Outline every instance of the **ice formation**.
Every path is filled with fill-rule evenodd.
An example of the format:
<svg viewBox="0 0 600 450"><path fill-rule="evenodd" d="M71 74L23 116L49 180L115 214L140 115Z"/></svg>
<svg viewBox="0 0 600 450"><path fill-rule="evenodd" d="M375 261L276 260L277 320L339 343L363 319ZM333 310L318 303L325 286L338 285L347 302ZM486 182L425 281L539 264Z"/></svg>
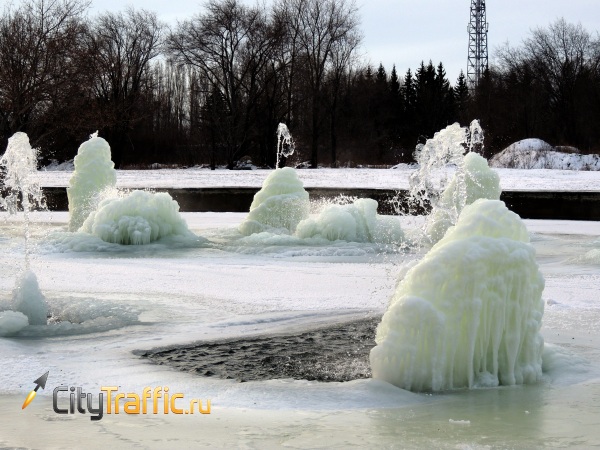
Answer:
<svg viewBox="0 0 600 450"><path fill-rule="evenodd" d="M541 297L544 285L525 226L517 215L509 211L502 201L480 199L463 209L457 223L401 281L377 330L376 344L370 355L373 377L412 391L436 391L449 389L529 383L539 380L542 373L543 339L539 333L544 307Z"/></svg>
<svg viewBox="0 0 600 450"><path fill-rule="evenodd" d="M106 190L112 188L116 185L116 173L111 157L110 145L103 139L94 134L84 143L79 148L74 160L75 170L69 182L67 190L70 217L69 226L69 231L77 231L83 224L90 213L95 210L102 199L100 194Z"/></svg>
<svg viewBox="0 0 600 450"><path fill-rule="evenodd" d="M195 236L189 230L185 221L179 213L179 204L166 193L154 193L136 190L123 197L108 198L102 201L98 206L97 210L92 212L82 226L80 230L94 235L106 242L129 245L138 245L147 244L170 235Z"/></svg>
<svg viewBox="0 0 600 450"><path fill-rule="evenodd" d="M493 200L499 200L501 192L499 175L489 168L486 159L477 154L471 152L466 155L460 171L457 171L435 205L427 220L426 234L433 244L441 239L449 227L455 223L462 209L476 200L482 198Z"/></svg>
<svg viewBox="0 0 600 450"><path fill-rule="evenodd" d="M400 243L404 237L399 220L395 217L377 215L378 202L372 199L364 198L347 205L328 205L314 218L307 218L299 223L296 230L296 235L301 238L321 237L331 241L341 240L355 242L392 243Z"/></svg>
<svg viewBox="0 0 600 450"><path fill-rule="evenodd" d="M239 227L239 231L246 236L265 231L294 232L299 222L308 217L310 206L308 193L304 188L294 169L287 167L271 172L264 182L261 189L255 195L248 215Z"/></svg>
<svg viewBox="0 0 600 450"><path fill-rule="evenodd" d="M18 280L13 292L12 303L12 310L23 314L27 317L29 325L45 325L47 322L48 307L45 298L41 292L35 275L31 270L26 270Z"/></svg>
<svg viewBox="0 0 600 450"><path fill-rule="evenodd" d="M5 311L0 311L0 336L9 336L18 332L29 325L28 317L24 313L9 310Z"/></svg>

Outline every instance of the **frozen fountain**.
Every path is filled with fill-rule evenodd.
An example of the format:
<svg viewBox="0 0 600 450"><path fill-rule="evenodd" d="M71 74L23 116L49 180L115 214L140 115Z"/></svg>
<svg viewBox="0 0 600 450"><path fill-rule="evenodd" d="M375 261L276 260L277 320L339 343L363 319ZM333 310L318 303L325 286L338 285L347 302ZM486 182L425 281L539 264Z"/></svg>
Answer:
<svg viewBox="0 0 600 450"><path fill-rule="evenodd" d="M300 222L308 217L310 208L309 195L298 177L295 169L289 167L279 168L280 156L290 156L295 150L294 142L286 125L280 122L277 131L277 155L276 168L265 180L261 188L255 195L248 215L238 228L241 234L248 236L259 232L293 233Z"/></svg>
<svg viewBox="0 0 600 450"><path fill-rule="evenodd" d="M69 183L67 190L69 209L69 231L77 231L82 225L91 212L95 210L105 196L113 196L116 184L116 171L112 160L110 147L107 141L98 136L96 132L90 136L89 140L81 144L74 159L74 165L75 169Z"/></svg>
<svg viewBox="0 0 600 450"><path fill-rule="evenodd" d="M544 284L526 228L519 216L509 211L502 201L480 199L464 208L456 224L446 234L401 281L377 330L376 346L371 352L370 359L374 378L381 379L408 390L423 391L530 383L541 380L543 340L540 333L544 304L541 298Z"/></svg>
<svg viewBox="0 0 600 450"><path fill-rule="evenodd" d="M418 146L415 153L419 168L411 177L409 197L421 208L431 204L432 210L425 225L425 239L432 243L439 241L449 227L455 223L463 208L480 198L484 198L496 200L500 198L501 190L497 173L489 168L486 160L477 153L483 151L483 131L478 121L474 119L469 127L461 127L457 122L438 132L424 144ZM452 166L456 168L452 178L448 183L438 172L446 166Z"/></svg>
<svg viewBox="0 0 600 450"><path fill-rule="evenodd" d="M16 215L21 208L23 212L24 221L24 266L13 290L11 303L5 311L0 312L0 336L14 333L28 325L46 325L48 309L45 299L39 288L36 276L30 269L30 213L35 208L44 208L45 204L42 190L37 179L37 150L31 147L28 136L24 133L18 132L9 139L6 151L0 159L0 168L4 174L3 189L7 194L0 200L0 206L7 210L12 215Z"/></svg>

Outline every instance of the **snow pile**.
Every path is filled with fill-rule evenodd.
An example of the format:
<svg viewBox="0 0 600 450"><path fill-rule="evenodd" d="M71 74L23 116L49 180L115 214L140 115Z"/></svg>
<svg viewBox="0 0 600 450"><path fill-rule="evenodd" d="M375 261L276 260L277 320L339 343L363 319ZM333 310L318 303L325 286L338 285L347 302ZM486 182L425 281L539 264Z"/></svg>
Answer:
<svg viewBox="0 0 600 450"><path fill-rule="evenodd" d="M426 236L434 243L440 240L444 235L449 227L453 225L463 208L478 199L483 198L493 200L498 200L501 194L500 179L497 173L489 168L486 159L475 153L468 153L464 158L462 170L457 171L437 202L428 218L426 229Z"/></svg>
<svg viewBox="0 0 600 450"><path fill-rule="evenodd" d="M2 181L3 187L7 189L6 196L0 199L0 207L6 208L10 214L15 214L20 204L26 216L33 206L44 207L43 193L37 175L37 149L33 149L30 144L27 134L20 132L16 132L8 141L7 149L0 159L0 170L3 174Z"/></svg>
<svg viewBox="0 0 600 450"><path fill-rule="evenodd" d="M490 160L490 166L498 168L535 169L576 170L586 170L595 171L600 170L600 155L595 154L585 155L557 151L549 144L539 139L525 139L512 144L501 152L493 156Z"/></svg>
<svg viewBox="0 0 600 450"><path fill-rule="evenodd" d="M102 201L96 211L92 212L85 221L80 230L94 235L106 242L129 245L138 245L147 244L167 236L177 235L182 236L195 236L189 230L185 221L179 213L179 204L166 193L152 193L138 190L134 191L123 197L109 198Z"/></svg>
<svg viewBox="0 0 600 450"><path fill-rule="evenodd" d="M404 237L399 220L395 217L377 215L377 208L378 204L376 200L366 198L357 200L351 204L326 206L317 217L306 219L299 223L296 230L296 235L301 238L321 237L330 241L342 240L352 242L393 243L400 243Z"/></svg>
<svg viewBox="0 0 600 450"><path fill-rule="evenodd" d="M239 227L239 231L246 236L265 231L294 232L299 222L308 217L310 208L309 195L305 190L294 169L287 167L271 172L264 182L261 189L255 195L248 215Z"/></svg>
<svg viewBox="0 0 600 450"><path fill-rule="evenodd" d="M70 217L69 226L69 231L76 231L81 227L88 216L96 207L100 203L103 191L116 187L116 173L111 157L110 145L103 139L94 134L79 147L77 156L73 159L75 170L69 182L67 190Z"/></svg>
<svg viewBox="0 0 600 450"><path fill-rule="evenodd" d="M538 268L525 225L517 215L509 211L502 201L481 199L464 208L457 223L406 276L399 284L377 330L376 344L370 355L373 378L384 380L404 389L422 391L483 386L509 385L535 382L541 378L543 342L540 331L544 305L541 296L544 286L544 280Z"/></svg>
<svg viewBox="0 0 600 450"><path fill-rule="evenodd" d="M41 292L35 274L31 271L27 269L18 280L13 292L12 301L12 310L24 314L28 319L29 325L44 325L47 323L48 307L45 298Z"/></svg>

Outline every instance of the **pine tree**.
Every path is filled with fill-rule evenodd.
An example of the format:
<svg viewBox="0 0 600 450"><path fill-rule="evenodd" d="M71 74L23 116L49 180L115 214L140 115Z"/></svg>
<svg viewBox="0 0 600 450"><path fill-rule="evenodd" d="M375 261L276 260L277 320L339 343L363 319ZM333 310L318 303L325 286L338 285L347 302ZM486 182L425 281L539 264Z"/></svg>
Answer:
<svg viewBox="0 0 600 450"><path fill-rule="evenodd" d="M461 70L460 74L457 80L456 85L454 88L454 98L458 120L462 123L466 123L466 119L469 100L469 91L465 76L463 71Z"/></svg>
<svg viewBox="0 0 600 450"><path fill-rule="evenodd" d="M384 67L382 63L380 63L376 75L376 82L381 85L385 85L387 82L387 74Z"/></svg>
<svg viewBox="0 0 600 450"><path fill-rule="evenodd" d="M393 68L390 77L389 84L389 88L390 92L394 98L400 95L400 84L396 70L396 67L394 63Z"/></svg>

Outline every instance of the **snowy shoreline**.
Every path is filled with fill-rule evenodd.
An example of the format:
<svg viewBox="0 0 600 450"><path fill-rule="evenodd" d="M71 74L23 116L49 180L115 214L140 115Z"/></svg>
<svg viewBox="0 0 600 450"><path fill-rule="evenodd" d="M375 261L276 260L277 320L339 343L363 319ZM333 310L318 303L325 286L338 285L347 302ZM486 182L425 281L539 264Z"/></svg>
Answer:
<svg viewBox="0 0 600 450"><path fill-rule="evenodd" d="M214 170L193 168L187 169L135 170L117 170L117 188L219 188L238 187L259 188L271 170L262 170L234 171L224 169ZM415 171L414 167L407 166L397 169L301 169L296 172L306 188L313 188L398 189L408 189L410 175ZM600 171L583 171L540 169L494 169L499 175L502 189L509 191L563 191L600 192ZM72 175L71 171L37 171L41 187L67 187ZM438 178L451 177L454 170L448 169L436 174Z"/></svg>

